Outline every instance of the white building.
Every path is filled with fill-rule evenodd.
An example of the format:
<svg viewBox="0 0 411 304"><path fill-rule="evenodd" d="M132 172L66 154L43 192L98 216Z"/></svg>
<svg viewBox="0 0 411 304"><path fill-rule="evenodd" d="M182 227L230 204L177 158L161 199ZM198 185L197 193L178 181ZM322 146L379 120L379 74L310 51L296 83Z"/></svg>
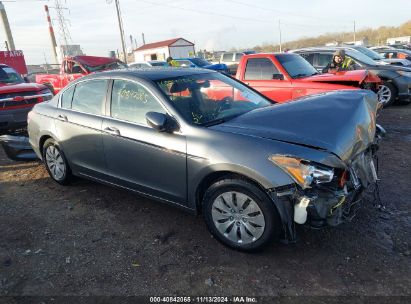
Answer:
<svg viewBox="0 0 411 304"><path fill-rule="evenodd" d="M177 38L153 43L146 44L134 50L134 60L137 61L161 60L165 60L170 56L174 58L174 59L181 58L191 57L195 55L194 44L182 38Z"/></svg>
<svg viewBox="0 0 411 304"><path fill-rule="evenodd" d="M387 44L389 45L394 44L407 44L411 43L411 36L403 36L401 37L388 38L387 40Z"/></svg>

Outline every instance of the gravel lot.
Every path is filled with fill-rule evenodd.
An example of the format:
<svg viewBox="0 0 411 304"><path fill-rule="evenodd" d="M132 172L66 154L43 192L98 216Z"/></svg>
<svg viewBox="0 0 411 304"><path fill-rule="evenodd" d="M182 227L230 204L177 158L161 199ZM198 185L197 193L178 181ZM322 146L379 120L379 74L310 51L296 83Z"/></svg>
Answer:
<svg viewBox="0 0 411 304"><path fill-rule="evenodd" d="M378 120L387 130L388 134L379 151L381 200L386 204L387 212L379 211L368 201L352 222L330 229L317 230L301 227L299 242L291 245L273 244L262 253L248 255L225 248L210 236L201 217L197 218L180 210L140 197L128 192L80 179L68 187L60 186L51 180L40 162L15 162L7 159L4 153L0 150L0 296L29 295L51 296L62 295L263 295L320 295L324 296L347 295L411 296L411 265L410 261L411 223L410 187L411 181L411 106L395 106L384 110Z"/></svg>

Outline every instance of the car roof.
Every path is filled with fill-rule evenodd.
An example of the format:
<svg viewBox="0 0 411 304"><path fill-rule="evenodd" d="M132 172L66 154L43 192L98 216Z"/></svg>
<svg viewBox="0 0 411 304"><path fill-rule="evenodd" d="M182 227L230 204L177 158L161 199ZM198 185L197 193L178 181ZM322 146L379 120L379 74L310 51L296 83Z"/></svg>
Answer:
<svg viewBox="0 0 411 304"><path fill-rule="evenodd" d="M113 70L101 72L88 75L87 79L97 78L105 75L110 76L118 77L119 76L133 76L155 81L157 80L177 77L193 75L197 74L216 73L212 71L203 69L188 68L166 67L153 67L149 68L132 68Z"/></svg>

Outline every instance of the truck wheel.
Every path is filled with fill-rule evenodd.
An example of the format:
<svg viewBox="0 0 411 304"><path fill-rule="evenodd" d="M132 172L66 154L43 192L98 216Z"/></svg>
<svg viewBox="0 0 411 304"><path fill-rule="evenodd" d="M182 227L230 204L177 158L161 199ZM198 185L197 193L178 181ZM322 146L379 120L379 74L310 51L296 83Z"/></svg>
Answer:
<svg viewBox="0 0 411 304"><path fill-rule="evenodd" d="M224 179L215 183L209 187L204 196L203 203L203 212L208 229L221 243L237 250L244 251L255 251L263 248L280 235L280 219L277 211L273 203L264 192L254 185L242 179Z"/></svg>
<svg viewBox="0 0 411 304"><path fill-rule="evenodd" d="M384 81L383 82L379 87L378 93L378 99L381 104L385 107L393 103L395 100L397 96L397 89L392 83Z"/></svg>
<svg viewBox="0 0 411 304"><path fill-rule="evenodd" d="M45 141L43 148L42 154L44 163L47 170L51 178L58 183L62 185L68 185L72 178L72 174L68 163L63 152L60 148L57 142L54 139L50 138Z"/></svg>

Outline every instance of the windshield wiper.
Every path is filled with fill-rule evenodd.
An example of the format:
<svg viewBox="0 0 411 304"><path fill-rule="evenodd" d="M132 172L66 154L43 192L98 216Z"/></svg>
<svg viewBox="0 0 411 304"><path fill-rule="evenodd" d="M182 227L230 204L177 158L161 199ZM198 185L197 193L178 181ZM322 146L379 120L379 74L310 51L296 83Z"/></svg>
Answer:
<svg viewBox="0 0 411 304"><path fill-rule="evenodd" d="M203 126L207 127L223 123L233 119L245 113L241 113L233 115L232 115L225 117L209 121L200 125Z"/></svg>
<svg viewBox="0 0 411 304"><path fill-rule="evenodd" d="M306 77L309 75L305 74L299 73L301 74L297 74L292 77L295 78L299 78Z"/></svg>

